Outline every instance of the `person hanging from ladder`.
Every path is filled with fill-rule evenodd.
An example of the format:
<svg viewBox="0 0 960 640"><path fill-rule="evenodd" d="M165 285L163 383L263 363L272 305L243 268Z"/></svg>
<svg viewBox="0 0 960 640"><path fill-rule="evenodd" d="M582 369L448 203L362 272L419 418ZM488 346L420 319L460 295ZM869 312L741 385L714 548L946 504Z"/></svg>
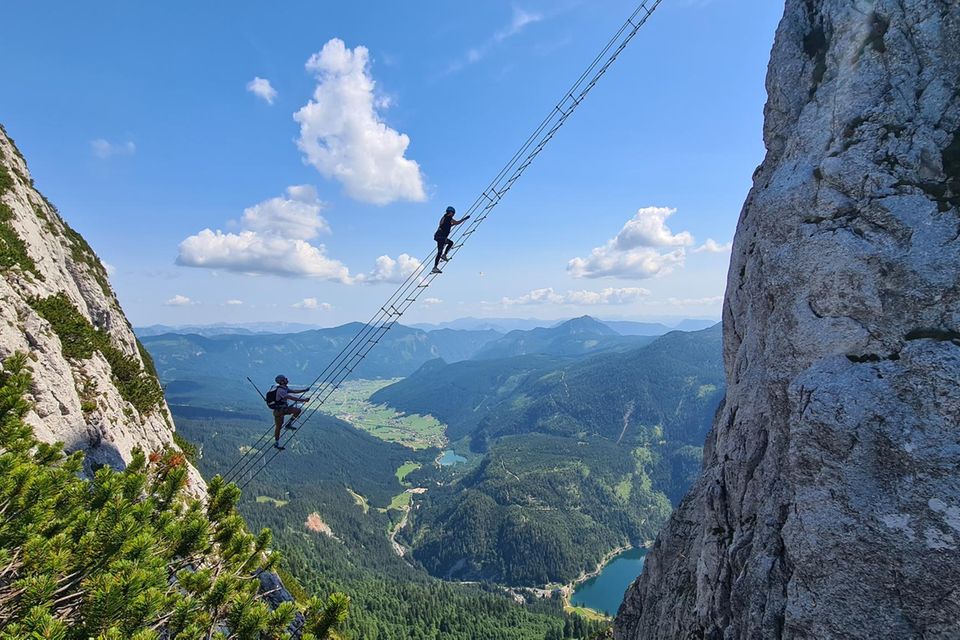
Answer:
<svg viewBox="0 0 960 640"><path fill-rule="evenodd" d="M307 392L310 388L300 389L289 389L289 381L285 375L281 374L275 377L276 385L268 390L265 399L268 405L273 411L275 423L275 442L274 447L280 450L285 449L280 444L280 435L282 429L296 430L292 423L301 415L301 408L295 405L309 402L311 398L298 395ZM284 418L288 415L292 416L284 426Z"/></svg>
<svg viewBox="0 0 960 640"><path fill-rule="evenodd" d="M439 267L440 260L448 261L447 253L454 244L449 238L452 227L461 224L471 217L468 215L459 220L454 219L455 208L449 205L440 221L439 226L434 235L434 239L437 243L437 254L435 258L435 263L432 273L437 274L442 273Z"/></svg>

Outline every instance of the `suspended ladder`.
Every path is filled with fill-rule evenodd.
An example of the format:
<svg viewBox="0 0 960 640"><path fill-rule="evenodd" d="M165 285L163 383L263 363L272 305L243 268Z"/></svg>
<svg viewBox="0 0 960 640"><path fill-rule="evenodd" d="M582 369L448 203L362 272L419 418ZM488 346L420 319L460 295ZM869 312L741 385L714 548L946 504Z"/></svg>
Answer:
<svg viewBox="0 0 960 640"><path fill-rule="evenodd" d="M525 142L466 211L471 217L469 224L455 230L452 238L454 244L448 255L454 257L555 135L650 17L663 0L646 0L637 7L586 69ZM303 405L298 430L284 430L280 443L284 446L290 443L330 396L355 369L428 287L438 275L430 272L436 253L435 248L409 276L309 386L313 391L310 402ZM250 450L240 457L223 476L227 481L237 483L242 490L282 451L272 446L272 427L263 433Z"/></svg>

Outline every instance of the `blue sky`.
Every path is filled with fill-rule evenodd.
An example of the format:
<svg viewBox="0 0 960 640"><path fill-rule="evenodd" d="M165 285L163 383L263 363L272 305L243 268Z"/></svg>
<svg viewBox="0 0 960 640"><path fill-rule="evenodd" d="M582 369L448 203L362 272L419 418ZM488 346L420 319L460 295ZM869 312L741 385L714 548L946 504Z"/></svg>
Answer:
<svg viewBox="0 0 960 640"><path fill-rule="evenodd" d="M39 2L7 5L0 57L7 62L0 94L0 118L27 158L38 186L111 267L111 279L131 320L137 325L284 320L329 325L370 316L414 259L429 254L438 218L448 203L465 210L636 5L626 0L374 3L262 2L215 3ZM418 305L407 321L432 322L470 315L563 318L585 313L606 318L718 317L736 219L763 151L761 136L765 69L781 5L767 0L666 0L578 111Z"/></svg>

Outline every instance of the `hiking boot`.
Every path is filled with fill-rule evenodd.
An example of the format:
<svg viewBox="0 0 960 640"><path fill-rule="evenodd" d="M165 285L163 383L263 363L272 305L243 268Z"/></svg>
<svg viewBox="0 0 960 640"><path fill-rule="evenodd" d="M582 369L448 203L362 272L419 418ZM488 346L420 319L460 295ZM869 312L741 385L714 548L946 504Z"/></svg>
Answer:
<svg viewBox="0 0 960 640"><path fill-rule="evenodd" d="M440 255L440 260L445 261L445 262L450 260L450 258L445 255L441 256Z"/></svg>
<svg viewBox="0 0 960 640"><path fill-rule="evenodd" d="M299 428L295 426L293 426L292 422L287 424L283 427L288 430L295 431Z"/></svg>
<svg viewBox="0 0 960 640"><path fill-rule="evenodd" d="M281 451L285 450L285 446L280 445L279 441L275 441L273 447L278 450Z"/></svg>
<svg viewBox="0 0 960 640"><path fill-rule="evenodd" d="M431 274L441 274L442 272L438 267L434 267L431 272Z"/></svg>

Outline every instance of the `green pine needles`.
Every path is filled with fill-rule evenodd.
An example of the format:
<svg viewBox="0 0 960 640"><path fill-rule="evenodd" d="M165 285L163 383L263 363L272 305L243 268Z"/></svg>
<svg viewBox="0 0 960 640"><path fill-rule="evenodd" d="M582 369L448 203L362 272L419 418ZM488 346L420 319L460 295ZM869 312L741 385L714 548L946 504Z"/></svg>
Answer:
<svg viewBox="0 0 960 640"><path fill-rule="evenodd" d="M217 477L211 482L206 504L184 495L188 468L180 452L137 453L123 472L101 467L92 481L81 478L82 453L65 456L61 446L38 442L23 418L30 407L24 399L31 380L24 353L8 357L0 371L0 640L31 638L51 640L256 639L285 639L296 626L304 640L334 639L346 617L350 600L337 593L324 602L313 599L302 607L289 601L271 610L259 593L259 573L277 566L279 557L268 550L272 537L266 528L257 536L248 533L235 507L241 491Z"/></svg>
<svg viewBox="0 0 960 640"><path fill-rule="evenodd" d="M145 360L148 370L144 370L139 361L113 345L108 334L94 328L62 292L49 297L32 299L28 302L38 314L49 322L60 339L63 355L69 358L84 359L90 358L94 351L100 351L111 367L114 383L123 398L132 404L140 413L149 413L158 408L163 399L163 393L156 375L152 360Z"/></svg>
<svg viewBox="0 0 960 640"><path fill-rule="evenodd" d="M26 244L17 233L13 224L13 212L6 203L0 202L0 271L5 271L17 267L22 271L32 274L42 281L43 277L37 268L36 264L28 253Z"/></svg>

